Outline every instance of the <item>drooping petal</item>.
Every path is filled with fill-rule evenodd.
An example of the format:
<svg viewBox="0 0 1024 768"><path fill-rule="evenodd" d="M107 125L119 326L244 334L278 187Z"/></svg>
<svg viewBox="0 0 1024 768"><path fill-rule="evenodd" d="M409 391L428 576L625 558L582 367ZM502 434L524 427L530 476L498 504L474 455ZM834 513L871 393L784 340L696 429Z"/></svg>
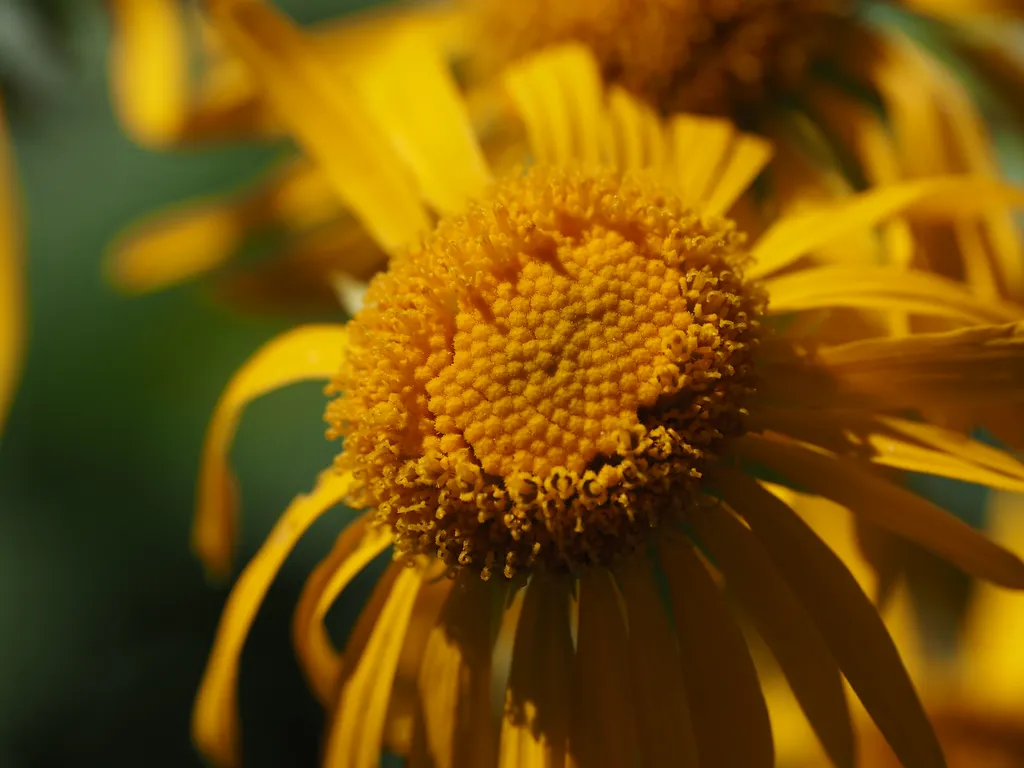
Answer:
<svg viewBox="0 0 1024 768"><path fill-rule="evenodd" d="M680 768L696 768L698 764L696 743L686 696L677 643L649 563L643 560L626 563L616 572L626 606L629 628L628 648L638 747L644 766L676 766Z"/></svg>
<svg viewBox="0 0 1024 768"><path fill-rule="evenodd" d="M339 216L339 204L326 179L314 166L305 161L291 161L274 170L250 189L238 194L181 204L147 217L121 234L112 246L107 256L107 272L118 287L131 292L147 292L178 283L221 266L235 256L250 236L259 230L277 228L298 232L323 224ZM344 253L337 260L343 263Z"/></svg>
<svg viewBox="0 0 1024 768"><path fill-rule="evenodd" d="M840 454L899 469L936 475L1006 490L1024 491L1024 464L1009 454L973 439L959 432L928 423L881 415L868 415L855 411L766 407L758 409L756 423L765 429L781 432Z"/></svg>
<svg viewBox="0 0 1024 768"><path fill-rule="evenodd" d="M503 75L504 85L525 127L532 152L539 162L564 164L576 161L592 166L601 160L600 129L604 116L602 85L596 62L587 49L581 45L569 44L556 46L524 59L507 68Z"/></svg>
<svg viewBox="0 0 1024 768"><path fill-rule="evenodd" d="M534 766L561 768L572 765L569 750L569 729L572 718L573 656L572 638L570 633L568 583L550 574L536 573L528 586L516 631L499 743L498 768L530 768Z"/></svg>
<svg viewBox="0 0 1024 768"><path fill-rule="evenodd" d="M754 262L747 271L749 277L762 278L779 271L826 243L839 240L861 230L872 227L896 215L905 214L929 220L947 220L980 215L996 207L1024 206L1024 191L995 180L969 176L944 176L894 184L861 193L833 205L823 206L820 210L795 215L781 219L764 234L752 248Z"/></svg>
<svg viewBox="0 0 1024 768"><path fill-rule="evenodd" d="M761 687L746 643L717 586L689 543L676 536L664 535L660 537L660 559L669 584L685 687L701 766L733 766L768 767L774 765L771 731Z"/></svg>
<svg viewBox="0 0 1024 768"><path fill-rule="evenodd" d="M858 516L884 529L915 542L972 575L1012 588L1024 589L1024 562L981 535L961 520L913 493L886 481L849 461L779 436L748 434L736 441L736 450L745 458L760 463L810 491L837 502Z"/></svg>
<svg viewBox="0 0 1024 768"><path fill-rule="evenodd" d="M328 471L321 475L315 488L310 494L297 497L285 511L259 551L241 573L226 602L196 700L192 716L192 734L198 748L213 764L223 768L232 768L239 765L239 727L237 707L237 680L239 659L247 634L261 603L277 573L299 539L322 514L341 501L351 487L353 477Z"/></svg>
<svg viewBox="0 0 1024 768"><path fill-rule="evenodd" d="M209 573L215 577L223 577L229 572L238 524L236 483L228 464L229 451L242 411L249 402L271 391L296 382L312 379L328 379L340 369L346 350L346 333L343 326L313 325L295 329L269 342L252 356L234 375L217 404L204 441L197 499L197 508L192 530L192 545Z"/></svg>
<svg viewBox="0 0 1024 768"><path fill-rule="evenodd" d="M369 637L357 653L347 648L348 661L330 720L323 760L324 767L375 768L379 765L393 683L410 620L413 614L423 579L422 570L395 563L392 568L398 571Z"/></svg>
<svg viewBox="0 0 1024 768"><path fill-rule="evenodd" d="M462 574L452 589L439 621L430 632L420 670L418 682L424 737L424 750L435 768L470 768L495 764L496 735L492 703L491 657L494 633L492 627L494 598L505 594L501 587L481 580L476 574Z"/></svg>
<svg viewBox="0 0 1024 768"><path fill-rule="evenodd" d="M328 611L345 588L370 562L384 551L390 543L390 537L385 529L368 527L364 518L349 525L339 536L332 550L310 575L305 584L294 614L292 632L295 651L308 683L316 696L327 707L335 694L342 667L342 657L335 647L323 622Z"/></svg>
<svg viewBox="0 0 1024 768"><path fill-rule="evenodd" d="M212 21L237 54L244 59L264 88L268 99L297 140L320 165L342 200L357 212L385 250L391 251L413 242L431 223L422 205L412 175L386 138L387 134L374 120L361 94L345 75L333 70L318 51L292 23L261 0L211 0L207 3Z"/></svg>
<svg viewBox="0 0 1024 768"><path fill-rule="evenodd" d="M14 177L14 170L5 127L3 111L0 103L0 436L6 419L22 369L25 341L25 301L24 268L22 256L20 214Z"/></svg>
<svg viewBox="0 0 1024 768"><path fill-rule="evenodd" d="M945 762L934 733L891 639L878 613L843 564L786 505L764 489L753 479L740 472L718 470L715 479L716 488L729 505L744 517L820 631L845 676L905 766L909 768L943 768Z"/></svg>
<svg viewBox="0 0 1024 768"><path fill-rule="evenodd" d="M821 636L761 545L745 526L722 508L715 506L696 510L689 518L698 538L725 577L727 588L734 593L751 616L786 676L812 727L836 766L853 766L855 762L855 744L850 716L837 664Z"/></svg>
<svg viewBox="0 0 1024 768"><path fill-rule="evenodd" d="M637 735L634 723L635 706L631 699L630 674L628 664L628 636L619 593L608 571L595 569L581 573L579 580L579 605L576 660L577 666L578 701L572 735L573 757L581 765L596 768L616 768L635 762Z"/></svg>

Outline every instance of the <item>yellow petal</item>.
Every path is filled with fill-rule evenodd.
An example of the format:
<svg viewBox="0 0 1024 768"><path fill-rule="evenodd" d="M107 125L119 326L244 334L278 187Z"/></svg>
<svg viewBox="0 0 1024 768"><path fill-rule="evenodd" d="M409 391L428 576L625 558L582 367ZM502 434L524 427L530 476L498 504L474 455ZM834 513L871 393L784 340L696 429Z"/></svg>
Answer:
<svg viewBox="0 0 1024 768"><path fill-rule="evenodd" d="M851 462L783 438L748 434L736 441L736 450L745 458L760 463L813 493L835 501L866 521L917 543L970 574L1011 588L1024 589L1024 563L1014 555L988 540L959 519L913 493L879 478Z"/></svg>
<svg viewBox="0 0 1024 768"><path fill-rule="evenodd" d="M3 109L0 103L0 431L1 435L22 367L25 342L25 303L24 268L21 252L21 236L19 204L14 177L14 170L4 120Z"/></svg>
<svg viewBox="0 0 1024 768"><path fill-rule="evenodd" d="M409 624L423 579L422 573L417 569L396 564L391 567L399 570L370 636L359 654L351 654L330 722L323 760L324 767L345 766L349 768L375 768L379 765L388 708L395 674Z"/></svg>
<svg viewBox="0 0 1024 768"><path fill-rule="evenodd" d="M644 766L675 766L679 768L696 768L698 764L695 738L688 705L686 700L678 649L671 626L649 563L644 559L626 563L616 572L628 613L629 633L628 649L638 747Z"/></svg>
<svg viewBox="0 0 1024 768"><path fill-rule="evenodd" d="M579 605L576 655L579 702L573 728L574 757L580 764L597 768L618 768L635 762L637 743L628 662L628 636L619 593L608 570L591 569L579 575Z"/></svg>
<svg viewBox="0 0 1024 768"><path fill-rule="evenodd" d="M975 327L950 332L922 333L903 337L870 339L819 349L815 361L825 367L832 386L839 384L842 390L878 397L893 407L919 408L925 403L945 408L968 405L979 407L1012 404L1020 405L1024 399L1021 383L1024 378L1024 323Z"/></svg>
<svg viewBox="0 0 1024 768"><path fill-rule="evenodd" d="M875 63L869 75L877 84L903 152L903 159L909 169L919 175L964 172L993 179L1001 176L992 140L971 95L947 66L930 55L903 33L892 30L874 41L880 52L870 59ZM993 209L974 222L957 224L954 236L958 252L953 257L961 262L964 274L974 290L994 295L1001 293L1020 300L1024 286L1024 258L1019 232L1008 211ZM915 88L905 88L907 81L915 81ZM925 259L934 254L925 252Z"/></svg>
<svg viewBox="0 0 1024 768"><path fill-rule="evenodd" d="M802 311L832 307L852 307L862 309L899 309L911 314L940 317L973 324L1012 322L1024 316L1024 308L1008 303L976 296L957 283L934 274L888 268L826 266L801 270L768 279L764 283L770 297L770 310L775 313Z"/></svg>
<svg viewBox="0 0 1024 768"><path fill-rule="evenodd" d="M683 199L687 201L703 201L709 197L717 178L717 172L728 152L736 131L732 123L724 119L687 115L676 115L668 122L677 170L676 180Z"/></svg>
<svg viewBox="0 0 1024 768"><path fill-rule="evenodd" d="M292 23L260 0L212 0L208 4L212 20L234 51L250 66L266 92L267 98L301 145L317 161L343 201L357 212L384 248L390 252L409 243L431 225L408 168L399 159L355 87L343 74L331 71L330 66Z"/></svg>
<svg viewBox="0 0 1024 768"><path fill-rule="evenodd" d="M214 643L200 686L192 716L192 733L199 750L215 765L226 768L239 765L239 728L237 706L237 686L238 664L246 636L262 601L279 569L299 539L316 519L342 499L351 487L353 477L328 471L322 474L315 489L308 495L297 497L285 511L259 551L240 575L224 607Z"/></svg>
<svg viewBox="0 0 1024 768"><path fill-rule="evenodd" d="M189 68L190 64L186 30L185 6L178 0L112 0L107 6L112 18L114 29L111 48L110 74L113 104L123 125L133 138L145 145L160 147L172 143L180 137L190 103Z"/></svg>
<svg viewBox="0 0 1024 768"><path fill-rule="evenodd" d="M755 261L747 271L750 278L762 278L793 264L796 260L822 246L876 225L896 215L905 214L929 220L948 220L981 215L996 207L1024 206L1024 191L990 179L968 176L945 176L893 184L856 195L840 203L781 219L762 236L751 250Z"/></svg>
<svg viewBox="0 0 1024 768"><path fill-rule="evenodd" d="M622 170L634 171L646 168L663 169L668 150L664 128L656 113L622 88L612 87L608 93L608 115L609 127L605 134L608 144L605 149L606 157L617 159L616 166Z"/></svg>
<svg viewBox="0 0 1024 768"><path fill-rule="evenodd" d="M531 150L539 162L565 164L576 161L591 165L598 163L601 157L599 128L605 113L600 75L593 55L582 45L571 44L552 47L518 62L507 68L503 75L503 82L517 112L525 126Z"/></svg>
<svg viewBox="0 0 1024 768"><path fill-rule="evenodd" d="M308 577L295 611L292 630L293 644L302 669L311 688L323 705L328 706L334 697L342 667L342 657L334 646L323 622L328 611L348 584L375 558L383 552L392 541L386 529L378 528L368 529L365 517L347 527L339 536L331 552Z"/></svg>
<svg viewBox="0 0 1024 768"><path fill-rule="evenodd" d="M1021 19L1024 15L1024 6L1017 0L900 0L900 4L921 13L947 18L951 21L962 22L975 19L979 16L990 16L994 18Z"/></svg>
<svg viewBox="0 0 1024 768"><path fill-rule="evenodd" d="M716 487L726 501L743 516L817 626L844 674L904 765L910 768L940 768L945 765L941 750L896 649L878 613L843 564L786 505L743 473L728 470L716 476Z"/></svg>
<svg viewBox="0 0 1024 768"><path fill-rule="evenodd" d="M1007 453L970 438L960 432L943 428L929 423L879 415L867 417L855 412L843 411L760 408L756 417L758 425L766 429L782 432L837 453L904 470L937 475L1005 490L1024 491L1024 464Z"/></svg>
<svg viewBox="0 0 1024 768"><path fill-rule="evenodd" d="M441 212L450 213L463 211L468 199L479 195L490 180L490 173L473 131L466 105L455 84L448 65L435 45L417 27L376 37L376 45L352 68L353 76L366 103L416 178L425 199Z"/></svg>
<svg viewBox="0 0 1024 768"><path fill-rule="evenodd" d="M184 203L152 215L133 225L118 237L107 256L107 270L114 283L123 289L132 292L145 292L166 287L219 267L235 256L251 235L263 228L281 227L293 231L301 231L321 225L338 217L340 213L337 199L322 173L307 160L288 162L272 171L250 188L238 194Z"/></svg>
<svg viewBox="0 0 1024 768"><path fill-rule="evenodd" d="M726 579L727 588L735 594L752 618L786 676L812 727L836 766L853 766L855 762L855 746L852 726L837 664L817 630L757 539L737 519L716 505L705 510L697 510L689 517L698 538Z"/></svg>
<svg viewBox="0 0 1024 768"><path fill-rule="evenodd" d="M685 685L701 765L765 767L774 765L771 731L764 699L753 663L744 639L718 588L690 544L679 537L664 535L659 538L660 559L669 584Z"/></svg>
<svg viewBox="0 0 1024 768"><path fill-rule="evenodd" d="M770 161L774 153L772 146L769 142L759 137L748 134L738 134L734 139L730 154L726 158L716 175L711 188L706 194L706 201L703 207L708 213L726 213L750 186Z"/></svg>
<svg viewBox="0 0 1024 768"><path fill-rule="evenodd" d="M418 683L422 705L425 747L434 768L472 768L495 764L495 730L493 720L491 669L493 601L505 591L471 573L458 577L443 611L440 622L431 630L420 670Z"/></svg>
<svg viewBox="0 0 1024 768"><path fill-rule="evenodd" d="M228 464L229 451L242 411L249 402L269 392L292 383L312 379L328 379L340 370L345 352L346 332L343 326L310 325L285 333L263 346L235 373L217 404L205 437L199 479L197 508L192 530L192 545L209 573L214 577L223 578L230 570L238 520L236 483Z"/></svg>
<svg viewBox="0 0 1024 768"><path fill-rule="evenodd" d="M516 631L511 668L506 692L499 746L499 768L529 768L536 766L559 768L569 765L569 729L572 716L571 692L574 665L572 639L570 634L568 583L563 579L546 573L536 573L528 585Z"/></svg>
<svg viewBox="0 0 1024 768"><path fill-rule="evenodd" d="M986 584L976 584L968 608L962 642L963 683L964 693L978 707L1001 708L1005 711L1020 711L1024 704L1024 655L1020 651L1020 639L1024 634L1024 595L1008 592ZM997 494L987 508L987 531L997 541L1020 552L1024 552L1024 494Z"/></svg>
<svg viewBox="0 0 1024 768"><path fill-rule="evenodd" d="M817 119L826 124L832 136L842 143L856 160L870 186L880 186L900 181L904 175L893 138L877 111L870 105L827 85L820 85L807 93ZM894 218L884 225L885 246L883 253L887 263L905 268L911 265L915 249L912 233L906 221Z"/></svg>

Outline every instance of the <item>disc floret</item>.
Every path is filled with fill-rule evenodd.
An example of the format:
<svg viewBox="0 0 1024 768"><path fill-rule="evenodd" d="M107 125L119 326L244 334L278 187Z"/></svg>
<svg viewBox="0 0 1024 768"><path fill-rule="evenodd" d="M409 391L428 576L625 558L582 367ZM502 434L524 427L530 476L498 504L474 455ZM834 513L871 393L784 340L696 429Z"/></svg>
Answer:
<svg viewBox="0 0 1024 768"><path fill-rule="evenodd" d="M328 406L329 435L346 439L338 467L354 471L360 483L349 502L356 507L375 507L377 520L392 528L399 554L435 554L450 565L511 576L538 565L570 569L589 564L607 564L641 544L651 529L686 508L698 494L702 469L725 439L743 432L744 405L754 386L753 362L765 296L742 277L744 237L728 219L701 215L651 183L607 173L591 174L540 168L500 182L461 217L444 219L422 244L401 255L371 284L363 311L350 323L351 354L332 387L341 394Z"/></svg>

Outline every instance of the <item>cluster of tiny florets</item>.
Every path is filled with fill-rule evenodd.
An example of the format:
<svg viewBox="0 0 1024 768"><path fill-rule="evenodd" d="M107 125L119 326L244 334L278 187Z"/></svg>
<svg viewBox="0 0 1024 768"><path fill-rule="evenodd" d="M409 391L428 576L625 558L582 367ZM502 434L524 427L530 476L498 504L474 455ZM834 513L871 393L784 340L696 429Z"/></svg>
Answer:
<svg viewBox="0 0 1024 768"><path fill-rule="evenodd" d="M850 0L524 0L463 0L476 23L473 37L481 43L474 58L485 72L552 44L576 40L592 50L602 67L605 80L617 83L667 110L732 114L763 100L769 93L794 87L805 73L810 62L831 52L841 40Z"/></svg>
<svg viewBox="0 0 1024 768"><path fill-rule="evenodd" d="M341 394L328 406L329 435L346 439L338 466L354 472L360 486L349 501L355 507L375 507L378 521L393 528L398 554L435 553L447 563L510 576L539 564L565 568L610 561L640 544L651 527L684 508L695 495L703 467L721 440L742 431L743 405L753 386L751 362L765 299L742 280L744 238L727 219L701 216L670 195L615 175L535 169L500 183L462 217L443 220L422 245L396 257L389 270L371 283L364 308L350 325L351 352L332 388Z"/></svg>

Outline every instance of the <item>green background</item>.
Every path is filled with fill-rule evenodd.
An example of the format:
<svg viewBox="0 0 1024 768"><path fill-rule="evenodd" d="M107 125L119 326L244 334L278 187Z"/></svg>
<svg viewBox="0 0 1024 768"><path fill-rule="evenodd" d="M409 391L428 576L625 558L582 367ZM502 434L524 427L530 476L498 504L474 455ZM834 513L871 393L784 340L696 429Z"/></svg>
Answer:
<svg viewBox="0 0 1024 768"><path fill-rule="evenodd" d="M31 323L27 368L0 449L0 766L183 766L199 764L187 736L190 707L227 587L207 584L187 545L199 451L206 421L231 372L266 339L289 326L292 319L240 315L218 305L202 287L188 286L142 298L119 295L101 276L103 249L120 229L143 213L173 201L235 188L281 153L282 147L248 146L159 154L140 149L121 134L108 103L105 62L109 31L101 4L74 0L62 5L54 43L20 22L16 34L0 34L0 75L5 77L16 162L27 216L27 258ZM329 547L348 514L338 510L317 526L289 560L255 626L241 666L241 695L247 765L313 765L321 724L321 713L305 691L288 645L291 611L305 575ZM323 397L317 385L299 385L254 403L241 426L234 454L244 510L239 563L247 561L291 497L309 487L334 450L323 437ZM280 4L303 22L368 4L334 0L297 0ZM0 0L0 30L14 17L33 19L33 4Z"/></svg>

